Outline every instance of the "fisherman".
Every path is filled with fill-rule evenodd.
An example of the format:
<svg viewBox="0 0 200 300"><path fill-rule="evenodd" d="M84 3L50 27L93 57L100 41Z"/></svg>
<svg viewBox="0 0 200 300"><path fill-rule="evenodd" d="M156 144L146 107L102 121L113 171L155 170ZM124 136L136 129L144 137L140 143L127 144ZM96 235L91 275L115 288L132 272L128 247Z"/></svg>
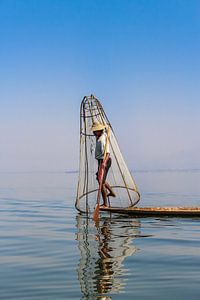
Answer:
<svg viewBox="0 0 200 300"><path fill-rule="evenodd" d="M107 135L105 131L105 127L103 124L99 123L93 123L92 130L96 138L95 158L98 162L98 170L96 174L97 175L97 179L100 185L99 178L99 172L101 164L102 164L103 172L102 187L101 191L103 200L103 207L108 207L108 198L109 196L116 197L116 195L109 184L106 181L107 175L112 162L111 160L109 146Z"/></svg>

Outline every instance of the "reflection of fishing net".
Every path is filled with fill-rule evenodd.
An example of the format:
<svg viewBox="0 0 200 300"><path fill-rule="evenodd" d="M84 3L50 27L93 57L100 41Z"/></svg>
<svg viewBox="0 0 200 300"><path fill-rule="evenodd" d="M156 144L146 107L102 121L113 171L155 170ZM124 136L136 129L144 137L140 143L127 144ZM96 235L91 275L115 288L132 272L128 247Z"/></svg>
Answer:
<svg viewBox="0 0 200 300"><path fill-rule="evenodd" d="M106 126L105 132L109 130L109 141L110 155L112 160L112 164L107 177L107 181L114 190L117 196L114 198L109 196L109 205L112 207L117 207L126 208L135 205L139 200L140 196L134 180L127 167L118 145L113 129L104 111L100 102L92 94L89 98L85 96L81 104L80 113L80 150L79 173L79 178L77 191L76 208L83 212L92 212L95 206L97 197L97 193L99 185L96 179L96 174L98 166L95 157L95 151L96 139L91 129L93 124L97 122Z"/></svg>
<svg viewBox="0 0 200 300"><path fill-rule="evenodd" d="M132 256L139 250L134 246L133 241L135 237L139 235L139 229L140 225L138 220L131 220L125 224L123 219L107 218L102 218L97 227L96 227L91 219L78 215L77 218L77 235L78 247L80 251L80 259L78 263L77 271L83 297L82 300L97 299L112 299L108 297L110 293L118 293L124 289L125 285L125 279L124 275L130 271L124 267L124 262L127 257Z"/></svg>

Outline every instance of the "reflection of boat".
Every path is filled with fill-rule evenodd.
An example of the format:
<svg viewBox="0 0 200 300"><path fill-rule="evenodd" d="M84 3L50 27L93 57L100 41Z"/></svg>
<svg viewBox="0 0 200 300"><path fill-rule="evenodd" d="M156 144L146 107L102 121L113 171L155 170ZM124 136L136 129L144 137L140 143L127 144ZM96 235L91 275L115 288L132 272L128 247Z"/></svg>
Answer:
<svg viewBox="0 0 200 300"><path fill-rule="evenodd" d="M99 222L99 226L95 227L93 220L77 215L77 239L79 243L80 255L80 259L78 267L78 275L82 292L84 296L83 299L110 299L108 293L118 293L123 289L124 285L123 276L127 271L123 266L123 262L125 258L134 254L138 250L132 243L133 238L139 234L139 224L138 220L128 222L128 225L116 218L104 218ZM99 298L104 296L108 298Z"/></svg>
<svg viewBox="0 0 200 300"><path fill-rule="evenodd" d="M184 217L189 216L187 217L194 216L200 216L200 207L132 207L124 209L122 209L118 207L110 207L106 208L101 208L101 210L112 212L116 213L133 215L138 216L180 216Z"/></svg>

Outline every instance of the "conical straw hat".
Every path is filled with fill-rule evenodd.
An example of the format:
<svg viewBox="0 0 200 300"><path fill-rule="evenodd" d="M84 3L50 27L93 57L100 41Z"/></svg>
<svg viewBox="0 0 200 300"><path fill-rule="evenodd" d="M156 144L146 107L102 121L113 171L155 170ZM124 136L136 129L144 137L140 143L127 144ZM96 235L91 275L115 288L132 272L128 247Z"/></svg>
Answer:
<svg viewBox="0 0 200 300"><path fill-rule="evenodd" d="M103 124L99 123L95 122L97 123L93 123L92 128L91 128L93 132L98 131L104 130L105 128L105 126Z"/></svg>

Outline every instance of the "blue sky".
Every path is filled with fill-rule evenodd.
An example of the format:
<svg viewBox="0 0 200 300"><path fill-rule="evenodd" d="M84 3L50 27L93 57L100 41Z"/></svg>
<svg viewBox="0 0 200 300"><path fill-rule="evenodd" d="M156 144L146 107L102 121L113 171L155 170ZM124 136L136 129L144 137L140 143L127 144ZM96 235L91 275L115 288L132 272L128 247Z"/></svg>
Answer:
<svg viewBox="0 0 200 300"><path fill-rule="evenodd" d="M1 143L0 152L0 170L5 171L32 171L77 169L79 150L79 108L82 98L93 93L100 99L114 128L124 155L130 168L141 169L176 168L200 168L200 117L200 2L196 0L169 0L165 1L153 0L17 0L0 0L0 100L1 106L0 115L1 119L0 134Z"/></svg>

